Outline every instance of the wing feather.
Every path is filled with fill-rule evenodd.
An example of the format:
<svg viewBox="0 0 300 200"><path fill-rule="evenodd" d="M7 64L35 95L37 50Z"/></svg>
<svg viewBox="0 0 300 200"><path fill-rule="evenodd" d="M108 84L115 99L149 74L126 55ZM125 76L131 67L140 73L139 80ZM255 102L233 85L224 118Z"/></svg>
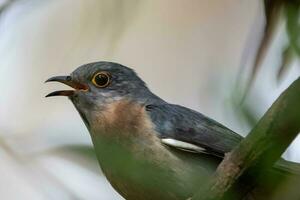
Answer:
<svg viewBox="0 0 300 200"><path fill-rule="evenodd" d="M223 158L225 154L233 149L244 138L217 122L195 111L178 105L166 104L161 104L159 105L150 105L147 110L152 120L156 127L156 131L161 139L162 143L171 147L174 148L189 152L211 154L211 155ZM274 169L278 172L282 172L285 174L292 174L300 175L300 167L299 163L293 163L280 158L274 166Z"/></svg>
<svg viewBox="0 0 300 200"><path fill-rule="evenodd" d="M219 123L209 118L198 112L178 105L170 104L164 103L166 104L152 105L147 107L147 110L156 128L156 131L164 144L184 150L202 153L212 154L219 157L223 157L225 153L231 151L242 139L242 137Z"/></svg>

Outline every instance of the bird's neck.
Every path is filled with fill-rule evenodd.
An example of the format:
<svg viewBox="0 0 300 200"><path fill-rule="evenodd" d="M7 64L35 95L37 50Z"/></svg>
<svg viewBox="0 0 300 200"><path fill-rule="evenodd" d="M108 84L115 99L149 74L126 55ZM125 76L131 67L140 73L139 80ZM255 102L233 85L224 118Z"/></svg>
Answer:
<svg viewBox="0 0 300 200"><path fill-rule="evenodd" d="M135 93L132 93L128 95L128 98L136 101L140 103L141 104L159 104L166 103L165 101L153 93L146 87L145 88L141 88L140 90L135 91Z"/></svg>
<svg viewBox="0 0 300 200"><path fill-rule="evenodd" d="M132 101L120 100L120 101L112 103L106 106L105 109L98 113L94 113L92 119L90 119L90 126L89 130L96 149L99 148L99 154L106 153L109 151L116 151L132 153L136 156L140 156L143 157L148 154L154 157L154 160L159 160L165 154L170 154L162 144L157 136L154 125L148 115L144 105Z"/></svg>
<svg viewBox="0 0 300 200"><path fill-rule="evenodd" d="M129 100L131 99L123 99L109 103L102 107L99 111L95 110L89 116L90 132L93 137L99 137L115 139L124 141L128 142L132 140L143 137L147 137L147 140L156 138L156 133L154 133L155 128L147 113L145 109L145 104L140 102Z"/></svg>

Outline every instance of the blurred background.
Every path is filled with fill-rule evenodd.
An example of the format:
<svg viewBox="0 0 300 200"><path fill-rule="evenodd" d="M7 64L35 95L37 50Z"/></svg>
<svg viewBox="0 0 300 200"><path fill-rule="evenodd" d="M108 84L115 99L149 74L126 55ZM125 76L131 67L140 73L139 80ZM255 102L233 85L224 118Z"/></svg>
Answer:
<svg viewBox="0 0 300 200"><path fill-rule="evenodd" d="M46 94L63 86L59 84L42 84L46 79L54 75L67 75L78 66L90 62L103 60L117 62L135 69L140 76L145 80L152 91L167 101L192 108L218 121L242 135L246 135L257 121L285 88L300 75L300 69L297 60L288 59L290 67L279 67L287 62L283 53L290 42L290 37L286 30L286 19L278 20L276 28L272 30L273 38L257 68L253 69L257 60L257 55L269 20L265 18L263 1L259 0L246 1L242 0L163 0L51 0L47 1L31 0L0 0L0 161L0 193L2 199L29 199L33 200L62 199L96 199L115 200L122 199L112 188L102 175L94 154L89 134L79 116L67 98L43 98ZM300 163L300 140L296 139L283 157Z"/></svg>

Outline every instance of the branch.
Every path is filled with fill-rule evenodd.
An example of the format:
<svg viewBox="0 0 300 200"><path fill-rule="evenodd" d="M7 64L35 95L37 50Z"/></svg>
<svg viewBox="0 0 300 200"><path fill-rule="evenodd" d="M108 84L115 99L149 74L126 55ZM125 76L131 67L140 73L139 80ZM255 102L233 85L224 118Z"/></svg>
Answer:
<svg viewBox="0 0 300 200"><path fill-rule="evenodd" d="M234 183L242 179L245 174L249 174L252 170L256 168L256 173L263 173L263 170L270 169L295 138L300 131L300 78L299 78L287 89L286 89L269 109L254 128L248 135L237 147L227 154L217 169L209 184L197 193L193 198L193 200L203 200L222 199L229 190L233 188Z"/></svg>

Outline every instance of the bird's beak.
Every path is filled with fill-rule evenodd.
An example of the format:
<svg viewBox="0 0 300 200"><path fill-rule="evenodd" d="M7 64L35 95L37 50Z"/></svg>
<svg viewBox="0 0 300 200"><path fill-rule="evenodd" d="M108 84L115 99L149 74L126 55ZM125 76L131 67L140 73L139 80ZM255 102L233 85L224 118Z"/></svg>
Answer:
<svg viewBox="0 0 300 200"><path fill-rule="evenodd" d="M57 96L72 96L76 90L81 90L86 91L88 90L88 86L86 85L73 80L72 80L71 76L57 76L50 78L44 82L59 82L67 85L75 89L75 90L67 90L55 91L46 95L46 97Z"/></svg>

